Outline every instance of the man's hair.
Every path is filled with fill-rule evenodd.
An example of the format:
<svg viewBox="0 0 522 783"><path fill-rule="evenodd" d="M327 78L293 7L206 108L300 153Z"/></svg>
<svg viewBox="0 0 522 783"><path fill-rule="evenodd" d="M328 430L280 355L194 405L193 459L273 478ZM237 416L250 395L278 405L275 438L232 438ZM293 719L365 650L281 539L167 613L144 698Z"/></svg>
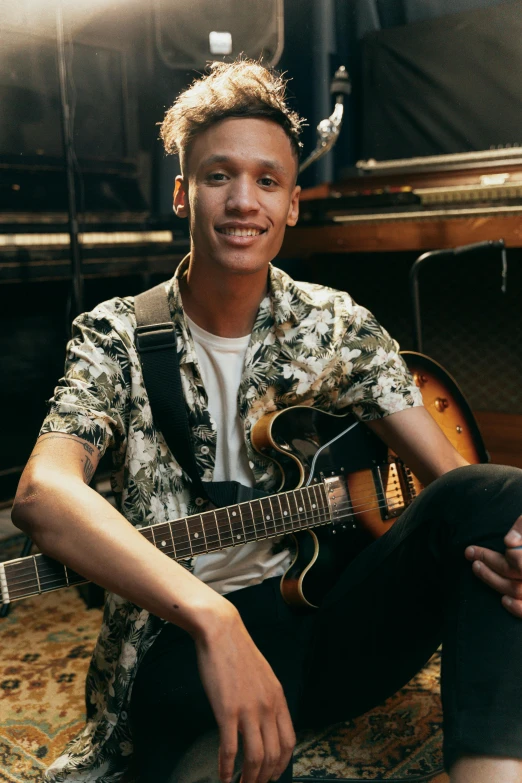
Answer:
<svg viewBox="0 0 522 783"><path fill-rule="evenodd" d="M166 113L160 132L167 153L178 154L183 171L190 144L197 135L219 121L228 118L264 118L280 124L290 141L293 151L298 161L302 144L299 139L304 120L287 106L287 81L277 72L266 68L257 62L245 59L239 59L232 63L214 62L207 75L195 81L179 95L173 105Z"/></svg>

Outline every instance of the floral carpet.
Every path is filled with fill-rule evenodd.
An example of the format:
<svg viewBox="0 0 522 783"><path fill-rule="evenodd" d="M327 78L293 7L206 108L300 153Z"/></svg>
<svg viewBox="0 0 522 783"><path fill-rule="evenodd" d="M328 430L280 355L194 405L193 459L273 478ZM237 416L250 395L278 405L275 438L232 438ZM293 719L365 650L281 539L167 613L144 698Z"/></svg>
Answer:
<svg viewBox="0 0 522 783"><path fill-rule="evenodd" d="M84 719L83 685L87 668L101 619L101 610L87 609L76 589L72 588L15 603L8 617L0 620L0 782L5 783L24 783L41 780L44 769L62 750L67 742L81 729ZM423 671L402 690L381 706L355 720L333 726L319 733L300 735L295 757L294 778L311 780L412 780L427 779L442 767L441 748L441 712L438 694L439 662L437 654ZM8 557L16 557L18 552L9 552Z"/></svg>

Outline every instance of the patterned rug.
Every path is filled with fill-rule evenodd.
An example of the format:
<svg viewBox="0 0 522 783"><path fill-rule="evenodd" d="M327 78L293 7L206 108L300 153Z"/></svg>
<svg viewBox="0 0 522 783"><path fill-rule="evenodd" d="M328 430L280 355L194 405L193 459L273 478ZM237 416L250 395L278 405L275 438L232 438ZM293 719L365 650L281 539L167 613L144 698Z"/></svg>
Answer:
<svg viewBox="0 0 522 783"><path fill-rule="evenodd" d="M8 617L0 620L0 782L5 783L24 783L41 780L44 769L63 749L67 741L81 729L84 719L83 685L88 664L101 620L101 610L87 610L77 591L72 588L15 603ZM293 777L298 780L402 780L427 780L441 768L441 712L438 694L439 660L437 654L422 672L401 691L380 707L355 720L333 726L319 733L300 735ZM9 558L18 556L20 544L17 540L11 550L1 553Z"/></svg>

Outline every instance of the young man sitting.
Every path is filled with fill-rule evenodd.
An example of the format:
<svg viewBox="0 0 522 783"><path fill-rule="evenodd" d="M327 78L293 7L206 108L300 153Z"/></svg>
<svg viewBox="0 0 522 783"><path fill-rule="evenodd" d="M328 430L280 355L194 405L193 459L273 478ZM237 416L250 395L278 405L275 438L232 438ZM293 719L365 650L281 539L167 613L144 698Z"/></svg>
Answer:
<svg viewBox="0 0 522 783"><path fill-rule="evenodd" d="M176 767L188 747L207 731L220 730L215 780L231 781L241 738L243 783L291 782L295 727L352 718L380 702L410 679L443 640L444 752L452 783L522 781L522 623L522 471L492 466L467 466L428 414L394 342L369 313L343 292L294 281L270 264L280 250L285 229L298 221L298 170L300 119L286 106L284 81L258 64L244 61L217 66L178 97L161 127L167 151L179 153L182 173L175 181L174 210L189 221L192 249L165 287L176 334L180 368L195 457L203 481L232 479L273 493L278 487L277 467L252 448L251 429L263 414L297 404L335 413L352 412L402 457L427 487L386 535L366 548L348 566L317 612L305 615L294 612L282 599L278 584L292 557L276 538L252 542L178 563L150 544L137 528L202 512L206 501L196 495L153 420L134 338L136 323L133 297L112 299L76 319L65 370L18 490L12 518L45 552L108 590L103 623L87 677L87 726L47 771L46 781L118 781L131 763L140 782L176 781ZM113 451L117 511L87 485L106 448Z"/></svg>

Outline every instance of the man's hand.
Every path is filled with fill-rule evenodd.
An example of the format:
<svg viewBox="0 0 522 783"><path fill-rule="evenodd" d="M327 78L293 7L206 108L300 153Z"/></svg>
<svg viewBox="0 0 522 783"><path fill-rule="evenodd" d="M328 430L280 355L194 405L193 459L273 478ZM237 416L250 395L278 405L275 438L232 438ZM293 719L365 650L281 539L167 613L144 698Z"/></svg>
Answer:
<svg viewBox="0 0 522 783"><path fill-rule="evenodd" d="M290 762L296 739L291 719L282 687L270 666L253 642L235 608L230 616L213 628L207 628L204 637L194 636L201 679L219 727L220 739L219 766L220 780L224 783L231 781L238 748L238 733L242 734L244 758L241 783L267 783L271 780L277 780Z"/></svg>
<svg viewBox="0 0 522 783"><path fill-rule="evenodd" d="M522 516L521 514L503 540L506 546L504 555L484 547L470 546L465 551L465 555L468 560L473 561L472 567L475 574L484 582L502 595L502 605L511 613L517 617L522 618Z"/></svg>

